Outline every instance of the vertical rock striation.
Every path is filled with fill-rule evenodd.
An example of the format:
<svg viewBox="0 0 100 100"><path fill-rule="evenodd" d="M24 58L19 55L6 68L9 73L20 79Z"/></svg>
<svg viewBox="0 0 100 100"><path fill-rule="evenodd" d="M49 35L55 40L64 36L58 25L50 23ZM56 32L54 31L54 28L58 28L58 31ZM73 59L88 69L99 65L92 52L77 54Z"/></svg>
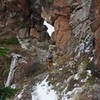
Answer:
<svg viewBox="0 0 100 100"><path fill-rule="evenodd" d="M79 52L78 56L82 54L80 53L87 55L85 54L92 55L90 54L94 55L93 53L94 47L95 49L95 63L99 68L100 70L100 61L99 63L100 58L100 54L99 50L100 46L100 32L100 21L99 23L100 15L100 4L99 0L66 0L68 1L62 0L47 0L49 1L44 0L44 3L43 0L40 0L42 5L43 5L42 14L43 17L50 23L55 26L55 31L53 35L52 34L53 39L56 43L57 47L62 48L60 49L67 48L63 50L67 50L68 54L72 52ZM79 50L81 49L80 44L82 45L83 43L84 47L82 48L85 50ZM46 5L43 4L45 3ZM48 5L50 6L47 6Z"/></svg>
<svg viewBox="0 0 100 100"><path fill-rule="evenodd" d="M95 0L94 3L94 10L93 8L94 12L94 20L92 26L93 31L95 35L95 45L96 55L95 59L97 63L96 64L99 68L100 71L100 49L99 51L100 47L100 20L99 22L100 18L100 1L99 0Z"/></svg>

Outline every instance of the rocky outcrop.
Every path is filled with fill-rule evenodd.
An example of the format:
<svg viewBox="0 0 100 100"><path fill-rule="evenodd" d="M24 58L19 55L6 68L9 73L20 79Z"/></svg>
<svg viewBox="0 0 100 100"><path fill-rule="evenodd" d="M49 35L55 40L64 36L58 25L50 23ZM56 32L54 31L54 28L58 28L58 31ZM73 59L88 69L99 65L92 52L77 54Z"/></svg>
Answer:
<svg viewBox="0 0 100 100"><path fill-rule="evenodd" d="M30 36L31 33L31 37L32 37L36 36L37 39L38 37L40 40L40 37L36 35L36 32L37 31L37 35L39 33L40 36L41 36L42 32L40 31L44 31L44 33L48 35L46 31L48 29L44 27L43 28L43 23L44 21L42 17L41 16L41 6L39 2L40 1L24 0L11 0L5 1L7 0L1 0L0 3L1 8L0 9L0 36L6 34L11 34L12 32L12 36L14 32L15 33L14 35L18 33L19 37L23 39L24 38L26 38ZM34 28L36 30L36 31L34 31L33 33L32 29Z"/></svg>
<svg viewBox="0 0 100 100"><path fill-rule="evenodd" d="M68 46L69 42L72 44L74 43L70 42L72 40L73 42L72 38L74 38L76 40L78 38L85 38L87 32L88 33L92 33L90 26L91 21L89 20L92 19L88 17L90 17L90 13L92 1L90 0L87 1L87 2L79 0L74 1L74 0L69 1L71 0L66 1L62 0L51 0L50 2L52 2L51 5L48 6L45 6L44 3L42 3L44 8L43 9L43 13L42 13L44 18L49 22L54 25L55 29L55 33L54 33L53 37L56 42L57 47L63 48L64 46L64 48ZM49 1L45 1L47 5L49 4L49 2ZM83 35L80 35L81 34Z"/></svg>
<svg viewBox="0 0 100 100"><path fill-rule="evenodd" d="M67 45L71 38L71 31L68 20L67 18L63 16L59 16L55 22L54 24L55 30L55 38L57 47L63 48L64 47Z"/></svg>
<svg viewBox="0 0 100 100"><path fill-rule="evenodd" d="M95 60L96 58L95 62L97 63L95 63L99 68L100 71L100 49L99 51L100 47L100 21L99 23L100 15L100 1L98 0L96 0L94 3L94 8L95 6L94 13L95 16L94 17L95 19L92 25L93 32L95 33L95 45L96 55Z"/></svg>
<svg viewBox="0 0 100 100"><path fill-rule="evenodd" d="M30 36L32 36L38 39L40 38L40 34L35 30L32 28L31 28L30 32Z"/></svg>
<svg viewBox="0 0 100 100"><path fill-rule="evenodd" d="M54 25L55 31L53 35L52 34L52 38L56 43L57 47L64 48L68 48L66 49L68 53L74 52L76 49L76 53L77 52L81 51L75 48L82 48L78 45L82 44L85 46L83 48L86 49L83 54L94 55L93 53L94 47L95 49L95 61L96 67L97 65L100 70L100 64L99 60L100 60L99 50L100 46L99 44L100 38L99 34L100 28L99 29L100 23L99 21L100 17L100 7L99 0L79 0L66 0L68 1L60 0L47 0L49 1L43 0L45 1L41 0L41 4L43 5L42 14L43 18L53 25ZM91 50L86 50L89 48L91 48ZM87 40L87 44L85 43ZM83 51L82 49L81 54ZM45 4L47 5L44 5ZM47 6L48 5L50 6Z"/></svg>
<svg viewBox="0 0 100 100"><path fill-rule="evenodd" d="M45 21L46 20L50 23L54 25L55 31L54 35L55 34L53 37L55 38L53 40L57 41L56 42L57 47L61 47L59 48L65 47L68 43L71 37L71 29L69 24L70 14L70 9L69 5L70 7L70 2L62 0L56 0L44 1L43 3L43 0L40 0L43 6L42 15L44 19L45 17ZM46 5L43 4L46 3ZM47 6L48 5L50 6Z"/></svg>
<svg viewBox="0 0 100 100"><path fill-rule="evenodd" d="M47 45L43 45L39 42L36 40L34 38L42 40L46 38L49 39L50 37L48 36L46 30L48 29L44 26L43 25L43 21L45 20L54 26L55 30L54 34L52 35L52 39L56 42L56 46L62 50L61 52L58 48L56 53L55 51L54 61L55 60L55 73L50 76L52 80L52 75L53 75L54 79L54 86L57 81L60 81L57 83L61 83L62 89L62 91L66 85L67 91L72 90L73 90L74 86L76 89L78 85L79 86L81 87L87 85L92 76L89 73L93 73L91 71L92 67L91 62L92 64L100 69L100 49L99 51L100 45L100 21L99 23L100 15L100 1L98 0L45 0L34 0L36 1L28 0L30 1L25 0L19 1L21 0L11 0L5 1L1 0L0 3L1 8L0 9L0 36L7 34L13 33L16 34L23 40L29 36L33 37L34 41L35 41L33 45L32 43L32 49L35 45L39 47L37 49L36 47L37 54L35 53L31 55L35 60L37 55L38 56L39 56L41 62L45 61L46 60L45 56L46 54L44 51L40 52L42 50L39 48L48 48ZM18 65L21 66L18 70L22 73L20 75L21 79L24 75L26 76L29 74L33 73L38 70L41 65L38 61L34 62L32 61L25 65ZM97 97L96 97L98 100L99 93L97 87L91 86L92 87L87 86L89 90L88 89L88 93L82 93L80 97L80 100L84 100L84 95L86 100L88 99L88 95L92 95L92 98L96 99L95 98L93 94L98 93ZM69 82L71 83L68 87L68 77L70 77L75 78L71 81ZM30 49L31 45L27 45L27 50ZM67 71L71 71L67 77ZM75 84L74 82L78 83L79 82L81 84ZM77 76L82 76L78 79ZM83 87L83 92L86 90ZM16 76L16 81L17 79L17 73ZM57 75L59 77L56 77L56 73ZM61 87L60 89L57 89L60 91ZM88 75L86 73L88 72ZM91 84L90 81L89 84ZM65 93L60 93L63 94Z"/></svg>
<svg viewBox="0 0 100 100"><path fill-rule="evenodd" d="M84 90L81 94L79 98L79 100L99 100L100 98L99 99L100 92L99 94L100 89L99 85L95 85L93 86L91 88L91 86L87 89Z"/></svg>
<svg viewBox="0 0 100 100"><path fill-rule="evenodd" d="M68 1L60 0L50 0L46 1L46 0L35 1L29 0L30 1L22 0L24 1L17 0L13 1L13 0L8 1L4 1L2 0L0 3L1 7L0 20L1 18L0 25L1 31L0 33L1 35L12 32L21 34L21 38L27 37L31 35L31 36L36 38L40 38L45 36L46 38L49 37L45 35L47 30L44 26L43 28L43 17L46 20L52 24L55 28L55 32L53 37L56 42L57 47L63 48L67 47L70 43L73 45L75 44L71 42L73 41L72 37L73 38L76 40L78 37L81 41L81 38L85 38L87 32L88 33L98 33L99 21L99 1L87 0L89 1L73 0L66 0ZM42 12L42 18L41 19L41 10ZM96 46L96 50L98 48L97 44ZM97 40L98 42L98 39L96 39ZM33 30L34 28L34 32ZM97 36L95 37L97 38ZM76 42L78 42L77 40ZM9 16L6 16L7 15ZM91 24L92 23L94 24Z"/></svg>

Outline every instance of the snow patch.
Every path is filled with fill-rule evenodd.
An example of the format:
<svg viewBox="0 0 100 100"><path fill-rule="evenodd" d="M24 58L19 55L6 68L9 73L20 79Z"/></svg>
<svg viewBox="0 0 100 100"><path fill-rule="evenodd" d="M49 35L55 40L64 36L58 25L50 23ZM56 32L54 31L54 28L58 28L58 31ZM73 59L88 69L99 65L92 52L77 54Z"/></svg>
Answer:
<svg viewBox="0 0 100 100"><path fill-rule="evenodd" d="M47 21L43 21L45 22L43 23L46 27L47 25L48 30L46 31L49 33L50 37L54 31L55 31L53 26L47 23Z"/></svg>
<svg viewBox="0 0 100 100"><path fill-rule="evenodd" d="M20 93L18 94L16 99L14 100L20 100L23 96L23 94L27 86L28 85L25 85Z"/></svg>
<svg viewBox="0 0 100 100"><path fill-rule="evenodd" d="M87 70L89 76L93 75L92 74L91 70Z"/></svg>
<svg viewBox="0 0 100 100"><path fill-rule="evenodd" d="M59 71L63 70L63 68L60 68Z"/></svg>
<svg viewBox="0 0 100 100"><path fill-rule="evenodd" d="M74 79L77 80L79 79L79 74L77 74L79 73L75 74Z"/></svg>
<svg viewBox="0 0 100 100"><path fill-rule="evenodd" d="M11 87L11 88L15 89L16 88L16 84L12 84Z"/></svg>
<svg viewBox="0 0 100 100"><path fill-rule="evenodd" d="M53 62L53 66L56 66L58 64L54 63Z"/></svg>
<svg viewBox="0 0 100 100"><path fill-rule="evenodd" d="M91 70L87 70L86 73L87 71L87 77L86 78L81 80L81 82L86 83L84 82L88 82L87 81L92 74Z"/></svg>
<svg viewBox="0 0 100 100"><path fill-rule="evenodd" d="M57 96L55 91L52 89L53 87L51 84L49 87L48 83L50 82L47 82L47 78L49 77L46 77L39 85L39 83L34 87L33 88L34 91L32 92L32 100L57 100ZM34 90L34 89L35 89L36 90Z"/></svg>
<svg viewBox="0 0 100 100"><path fill-rule="evenodd" d="M93 57L89 57L89 62L93 61Z"/></svg>
<svg viewBox="0 0 100 100"><path fill-rule="evenodd" d="M75 58L79 58L81 53L80 54L80 50Z"/></svg>
<svg viewBox="0 0 100 100"><path fill-rule="evenodd" d="M84 50L85 44L83 43L81 43L79 47L80 47L80 51Z"/></svg>
<svg viewBox="0 0 100 100"><path fill-rule="evenodd" d="M87 81L89 77L87 76L86 78L81 80L82 83L88 82Z"/></svg>

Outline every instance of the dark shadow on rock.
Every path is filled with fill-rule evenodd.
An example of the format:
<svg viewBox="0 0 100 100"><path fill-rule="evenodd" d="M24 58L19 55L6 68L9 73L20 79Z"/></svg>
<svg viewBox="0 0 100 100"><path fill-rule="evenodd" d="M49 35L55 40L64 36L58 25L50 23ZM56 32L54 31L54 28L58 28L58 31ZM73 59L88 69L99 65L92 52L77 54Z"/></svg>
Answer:
<svg viewBox="0 0 100 100"><path fill-rule="evenodd" d="M15 80L19 81L23 81L30 77L34 78L36 76L46 71L47 69L48 68L44 65L40 64L40 62L39 61L34 59L34 60L31 61L26 64L22 64L18 65L18 69L15 75L15 79L13 80L17 81Z"/></svg>
<svg viewBox="0 0 100 100"><path fill-rule="evenodd" d="M100 70L99 70L97 65L93 63L91 65L92 74L97 77L100 78Z"/></svg>

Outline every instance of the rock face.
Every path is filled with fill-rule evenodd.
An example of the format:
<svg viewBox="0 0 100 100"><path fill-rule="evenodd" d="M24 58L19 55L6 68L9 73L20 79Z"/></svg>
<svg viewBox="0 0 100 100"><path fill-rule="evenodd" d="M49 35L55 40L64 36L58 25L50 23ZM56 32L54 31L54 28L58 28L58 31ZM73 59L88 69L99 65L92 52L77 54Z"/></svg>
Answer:
<svg viewBox="0 0 100 100"><path fill-rule="evenodd" d="M55 28L55 32L53 36L53 37L56 42L56 44L57 46L63 48L61 47L66 47L71 40L74 36L71 35L75 35L75 37L76 39L76 35L79 38L78 36L81 34L85 36L85 31L87 31L90 26L89 24L91 23L90 18L89 20L91 5L92 1L90 0L88 0L85 4L84 2L86 1L75 0L77 1L71 0L66 0L68 1L60 0L51 0L52 4L48 6L45 6L43 1L42 3L43 7L44 7L43 9L43 13L44 15L43 15L47 21L53 24ZM49 4L49 1L45 1L47 5ZM44 13L45 11L45 14Z"/></svg>
<svg viewBox="0 0 100 100"><path fill-rule="evenodd" d="M58 47L62 47L66 46L69 41L70 41L71 37L71 32L70 28L69 23L66 17L62 16L58 17L58 18L55 22L54 27L55 25L55 36L56 44Z"/></svg>
<svg viewBox="0 0 100 100"><path fill-rule="evenodd" d="M26 38L29 36L31 36L39 39L44 37L49 39L49 36L45 35L47 34L46 31L47 29L43 26L43 17L46 20L52 24L55 28L55 32L53 36L53 38L56 43L57 47L64 48L69 47L70 44L70 49L73 48L73 50L76 48L74 44L78 45L80 41L84 41L85 40L81 40L86 37L87 34L95 35L96 43L96 55L100 54L99 53L98 47L99 49L99 20L100 16L99 12L99 1L97 0L96 1L92 0L86 0L88 1L82 0L84 1L78 0L66 0L68 1L60 0L41 0L36 1L28 0L30 1L22 0L24 1L16 0L12 0L8 1L0 1L0 7L1 5L0 12L0 35L11 33L14 31L14 33L18 34L20 38ZM100 57L98 56L95 57L99 60ZM41 19L41 14L42 12L42 18ZM72 41L76 40L75 41L75 43ZM96 64L99 65L99 64L100 63ZM42 9L41 7L42 5Z"/></svg>
<svg viewBox="0 0 100 100"><path fill-rule="evenodd" d="M88 39L90 36L91 38L91 39L87 41L90 43L85 44L87 43L84 44L85 48L84 49L88 48L92 48L89 52L85 51L84 50L85 55L86 53L91 54L92 51L95 47L95 61L96 67L97 65L100 70L100 61L99 63L100 57L100 52L99 47L100 49L100 42L99 44L100 38L100 21L99 23L100 15L100 5L99 0L79 0L66 0L68 1L62 0L47 0L49 1L44 0L40 0L42 5L43 5L42 14L45 19L53 25L54 25L55 31L55 32L52 37L53 39L56 43L57 47L64 48L68 47L67 48L67 49L70 53L70 51L74 52L75 48L78 48L75 46L77 46L82 43L86 42L86 35ZM94 40L93 39L94 37L96 39ZM94 42L95 40L94 44L93 45L93 40ZM92 42L90 42L91 40ZM50 6L47 6L48 5Z"/></svg>
<svg viewBox="0 0 100 100"><path fill-rule="evenodd" d="M62 56L62 60L61 65L66 64L68 68L70 67L76 69L79 75L79 72L83 73L82 72L87 68L88 64L90 70L90 63L92 63L100 69L100 20L100 0L1 0L0 3L0 36L2 36L6 34L10 34L12 33L16 34L22 39L26 38L30 36L34 38L40 39L42 40L46 38L49 39L51 38L48 36L46 30L48 29L44 26L43 25L43 21L45 20L54 26L55 30L54 34L52 35L52 39L56 42L56 46L61 49L62 49L61 54L58 52L59 55ZM26 75L28 73L35 70L32 66L40 66L40 64L30 62L29 64L24 66L26 67L22 70L22 74L23 74L24 70ZM83 99L85 98L81 98L89 94L95 95L94 94L99 92L97 90L93 91L94 88L92 89L89 88L89 93L84 94L83 93L79 100L85 100ZM84 99L87 100L88 96ZM28 67L30 68L28 72ZM98 98L95 100L99 100ZM72 60L72 62L69 61ZM60 64L59 60L58 61Z"/></svg>
<svg viewBox="0 0 100 100"><path fill-rule="evenodd" d="M99 23L100 15L100 1L98 0L97 0L94 2L95 6L94 4L95 8L95 17L94 15L95 19L92 25L93 30L95 34L95 43L96 55L97 65L99 68L100 71L100 49L99 51L100 47L100 21Z"/></svg>
<svg viewBox="0 0 100 100"><path fill-rule="evenodd" d="M57 47L61 47L59 48L65 47L68 43L71 37L71 29L69 24L70 14L70 9L69 4L71 4L67 1L61 0L56 0L44 1L43 3L43 0L40 0L44 8L43 9L42 15L45 19L46 20L50 23L54 25L55 31L54 35L55 34L53 37L56 42ZM45 4L45 3L48 5L47 7Z"/></svg>
<svg viewBox="0 0 100 100"><path fill-rule="evenodd" d="M32 28L31 28L30 32L30 36L32 36L38 39L40 38L40 34L35 30Z"/></svg>
<svg viewBox="0 0 100 100"><path fill-rule="evenodd" d="M41 30L43 30L43 21L44 21L42 17L41 16L41 7L38 1L26 0L11 0L5 1L7 0L1 0L0 3L1 8L0 9L0 36L6 34L14 32L15 33L18 35L19 35L19 37L23 39L23 38L27 38L31 33L31 37L32 37L36 36L36 38L40 38L40 36L38 35L39 36L35 35L39 33L40 35L41 33L42 35ZM34 33L32 29L33 29L33 27L36 30ZM48 29L44 28L44 32L46 32L46 30ZM37 33L36 32L37 31Z"/></svg>
<svg viewBox="0 0 100 100"><path fill-rule="evenodd" d="M94 85L93 87L89 87L89 88L83 91L79 98L79 100L99 100L100 98L99 99L100 92L99 94L100 89L99 85Z"/></svg>
<svg viewBox="0 0 100 100"><path fill-rule="evenodd" d="M28 37L32 37L33 40L35 38L39 40L45 39L49 40L50 38L48 34L47 33L47 29L43 24L44 20L41 16L41 9L42 9L40 4L38 0L0 0L0 48L6 46L4 47L11 48L11 52L17 52L17 51L20 47L19 43L17 46L17 44L11 47L10 47L4 43L4 46L1 39L4 38L4 40L8 39L8 42L12 42L13 44L15 38L18 43L16 36L20 38L19 40L24 40L28 38ZM0 87L4 85L4 82L7 77L9 70L8 71L8 72L3 74L4 71L5 73L5 67L6 65L9 67L10 64L8 65L6 63L9 63L5 60L4 62L1 58L3 58L0 56L0 66L1 72L0 70L0 75L2 74L4 78L5 79L0 79ZM31 65L29 65L30 67L30 73L33 70ZM32 56L36 56L33 52L32 55ZM40 66L40 64L36 64L36 66ZM24 70L28 71L27 68ZM30 49L30 46L27 48ZM25 53L22 54L26 54L26 51ZM8 43L9 44L11 45L12 44ZM27 42L26 45L28 45ZM21 50L20 48L19 52ZM30 57L30 55L27 56ZM14 38L13 40L13 36ZM23 42L22 44L24 44ZM1 54L1 50L0 52ZM10 53L9 54L10 56Z"/></svg>

